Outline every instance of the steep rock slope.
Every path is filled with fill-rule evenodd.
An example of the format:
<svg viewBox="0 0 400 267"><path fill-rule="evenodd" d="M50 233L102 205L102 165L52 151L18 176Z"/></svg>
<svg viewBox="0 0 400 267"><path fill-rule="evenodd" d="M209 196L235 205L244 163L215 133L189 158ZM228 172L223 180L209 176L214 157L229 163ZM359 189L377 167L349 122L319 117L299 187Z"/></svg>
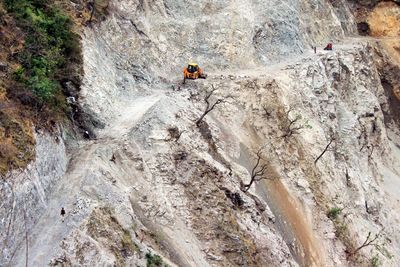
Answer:
<svg viewBox="0 0 400 267"><path fill-rule="evenodd" d="M346 5L338 11L325 1L255 1L251 2L236 0L228 1L199 1L192 3L185 1L127 1L111 2L109 7L110 17L92 30L86 31L83 41L86 65L85 73L86 85L83 90L94 89L96 95L83 101L86 106L109 121L118 105L113 105L111 101L125 101L140 91L144 93L151 87L164 86L178 77L183 65L189 60L196 60L207 70L225 69L234 70L258 66L278 61L284 57L297 56L313 45L321 45L332 39L342 38L345 34L339 18L346 17L352 18ZM354 24L351 19L346 21L348 31L354 31ZM88 93L84 92L83 97Z"/></svg>
<svg viewBox="0 0 400 267"><path fill-rule="evenodd" d="M396 213L398 202L394 185L398 184L398 152L394 137L388 138L387 126L395 133L395 125L388 116L391 105L375 65L384 51L366 44L365 40L344 39L335 52L311 54L310 45L321 44L331 39L342 38L354 29L350 14L344 2L342 8L324 1L238 1L199 1L190 4L185 1L114 1L109 4L109 17L99 24L87 28L83 36L85 78L80 100L82 106L104 123L105 128L96 130L97 139L73 144L67 172L45 195L46 208L32 214L32 224L26 228L12 229L17 244L5 243L5 248L18 251L3 256L4 264L22 266L28 261L29 265L82 266L144 266L161 255L164 262L173 266L336 266L367 265L371 257L377 255L386 266L398 266L399 244ZM198 60L210 75L208 79L181 85L181 69L188 59ZM249 180L255 162L254 153L262 146L267 180L255 183L246 194L241 189ZM226 98L197 128L194 122L201 114L205 105L203 98L212 87L218 88L211 99ZM369 233L379 233L380 251L370 246L349 257L364 241ZM313 164L333 136L332 146L318 162ZM63 223L59 217L60 206L66 206L67 216ZM334 219L326 215L333 208L343 209ZM29 233L28 253L24 243L23 230ZM27 201L36 202L34 196Z"/></svg>
<svg viewBox="0 0 400 267"><path fill-rule="evenodd" d="M77 165L72 164L70 180L80 183L63 190L82 188L73 196L68 196L68 201L73 204L62 235L55 238L44 233L40 243L52 245L62 241L62 249L53 261L74 264L141 263L140 252L151 248L180 266L225 266L246 264L257 266L274 265L331 266L348 265L345 252L361 244L369 231L376 233L385 225L382 241L392 240L383 247L390 254L397 255L396 216L389 210L394 196L384 200L379 176L391 174L391 179L397 180L391 159L392 146L387 138L380 106L386 98L371 57L367 56L369 47L351 44L338 48L343 52L318 54L281 68L268 68L268 74L261 74L266 70L252 70L228 76L213 76L205 82L189 85L177 92L157 91L153 96L139 98L121 114L87 151L76 158ZM240 191L240 183L249 181L248 171L254 163L250 153L262 145L266 148L265 158L268 162L268 178L276 178L266 183L259 183L246 194ZM198 118L203 107L202 96L211 85L219 89L218 96L231 95L235 101L227 103L216 111L199 130L193 124L193 119ZM297 113L302 113L301 126L307 119L311 129L304 128L288 139L281 138L286 133L288 108L290 118L295 118ZM315 166L313 162L328 141L331 135L335 135L334 152L330 151ZM336 206L344 209L343 214L334 223L326 217L326 211ZM49 254L41 254L43 247L39 246L31 255L38 263L49 260ZM170 139L172 125L184 132L177 142ZM125 245L124 236L132 239L132 245ZM386 264L396 266L397 262L395 257ZM244 203L239 205L235 198L235 192ZM114 230L118 233L114 238L111 234Z"/></svg>
<svg viewBox="0 0 400 267"><path fill-rule="evenodd" d="M7 266L15 255L18 248L24 247L28 244L31 237L29 234L31 228L33 228L40 216L48 207L49 196L55 186L66 172L67 158L64 144L60 138L52 136L46 133L39 132L35 135L36 143L36 161L29 164L26 170L10 172L0 184L0 215L1 219L0 230L1 228L0 240L2 248L0 256L0 265ZM28 237L28 243L26 243L26 237Z"/></svg>

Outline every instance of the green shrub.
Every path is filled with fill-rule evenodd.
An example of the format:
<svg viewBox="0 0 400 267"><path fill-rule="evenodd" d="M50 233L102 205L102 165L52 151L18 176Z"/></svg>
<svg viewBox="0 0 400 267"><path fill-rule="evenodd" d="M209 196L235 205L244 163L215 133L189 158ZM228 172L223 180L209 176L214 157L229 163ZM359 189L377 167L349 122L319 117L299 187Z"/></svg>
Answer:
<svg viewBox="0 0 400 267"><path fill-rule="evenodd" d="M327 213L327 216L331 219L336 219L340 213L341 213L342 209L337 207L333 207L335 208L331 208Z"/></svg>
<svg viewBox="0 0 400 267"><path fill-rule="evenodd" d="M132 241L131 236L128 230L124 229L123 230L123 234L121 240L121 244L123 248L129 251L134 252L139 252L140 250L140 249L137 244Z"/></svg>
<svg viewBox="0 0 400 267"><path fill-rule="evenodd" d="M14 79L19 82L21 82L25 81L25 69L22 67L18 67L14 72Z"/></svg>
<svg viewBox="0 0 400 267"><path fill-rule="evenodd" d="M380 265L379 257L377 256L373 256L375 257L371 258L371 266L374 267L379 267Z"/></svg>
<svg viewBox="0 0 400 267"><path fill-rule="evenodd" d="M57 89L58 85L55 81L49 79L49 78L41 76L33 76L33 77L29 79L28 84L33 92L42 100L44 101L48 101L54 97L54 94Z"/></svg>
<svg viewBox="0 0 400 267"><path fill-rule="evenodd" d="M146 267L169 267L169 265L163 262L162 258L158 255L154 255L150 252L147 252L145 256L147 261Z"/></svg>
<svg viewBox="0 0 400 267"><path fill-rule="evenodd" d="M5 6L8 12L16 19L18 26L22 29L26 36L23 51L19 52L17 56L17 60L21 66L14 73L14 77L16 81L23 84L36 95L38 100L43 104L51 105L59 102L57 98L62 90L60 82L63 78L64 73L70 73L65 71L72 60L80 54L79 38L72 31L72 23L69 18L60 11L54 7L53 0L5 0Z"/></svg>

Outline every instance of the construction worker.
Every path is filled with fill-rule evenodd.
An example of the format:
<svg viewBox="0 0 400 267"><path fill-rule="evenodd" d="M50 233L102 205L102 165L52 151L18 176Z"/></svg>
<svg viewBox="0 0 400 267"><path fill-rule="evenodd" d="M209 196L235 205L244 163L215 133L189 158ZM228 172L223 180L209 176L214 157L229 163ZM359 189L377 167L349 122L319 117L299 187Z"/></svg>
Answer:
<svg viewBox="0 0 400 267"><path fill-rule="evenodd" d="M332 50L332 45L333 47L332 43L328 43L326 47L325 46L324 50Z"/></svg>
<svg viewBox="0 0 400 267"><path fill-rule="evenodd" d="M62 206L61 210L62 222L64 222L64 217L66 213L64 208Z"/></svg>

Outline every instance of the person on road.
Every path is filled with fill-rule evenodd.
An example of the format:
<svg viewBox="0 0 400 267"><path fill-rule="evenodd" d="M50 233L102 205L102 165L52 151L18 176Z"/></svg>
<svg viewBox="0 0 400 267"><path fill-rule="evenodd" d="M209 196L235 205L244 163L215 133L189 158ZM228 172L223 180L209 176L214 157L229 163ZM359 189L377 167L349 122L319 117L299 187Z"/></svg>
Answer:
<svg viewBox="0 0 400 267"><path fill-rule="evenodd" d="M62 206L61 211L62 222L64 222L64 217L66 213L64 208Z"/></svg>
<svg viewBox="0 0 400 267"><path fill-rule="evenodd" d="M331 41L330 43L328 43L326 47L325 46L324 50L332 50L333 45L332 45Z"/></svg>

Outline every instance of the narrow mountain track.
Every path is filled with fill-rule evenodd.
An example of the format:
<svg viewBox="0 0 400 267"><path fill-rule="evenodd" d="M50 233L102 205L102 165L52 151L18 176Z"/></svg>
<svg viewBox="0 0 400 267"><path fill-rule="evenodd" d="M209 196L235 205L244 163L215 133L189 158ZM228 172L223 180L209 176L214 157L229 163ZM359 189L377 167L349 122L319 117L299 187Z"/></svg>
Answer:
<svg viewBox="0 0 400 267"><path fill-rule="evenodd" d="M63 239L79 226L84 219L88 216L88 213L69 213L62 223L60 213L61 207L65 207L68 212L74 209L73 205L82 193L82 188L85 184L85 179L97 168L103 164L98 152L99 150L108 148L112 149L117 146L123 144L126 135L146 113L153 106L162 98L165 93L159 92L145 97L140 97L130 102L123 106L120 113L116 115L116 119L108 124L105 129L100 131L97 140L93 140L86 142L82 142L78 149L74 150L71 155L71 160L67 172L63 178L59 180L54 190L49 196L49 200L45 211L29 234L29 243L28 266L45 266L57 251L59 246ZM253 78L280 72L295 64L299 63L304 60L312 60L317 59L319 55L328 53L341 52L352 48L358 44L368 41L391 40L394 38L348 38L339 44L334 44L334 51L322 51L319 49L315 55L311 49L300 55L285 59L280 62L265 67L243 70L232 70L232 75L238 76L241 75ZM8 266L24 266L26 261L25 252L25 246L21 246ZM227 71L221 72L217 72L209 74L209 79L217 79L222 75L226 75ZM304 242L312 242L313 236L303 236ZM314 262L318 262L313 251L309 251ZM315 247L318 245L307 243L304 247ZM287 219L297 219L294 217L288 217ZM313 234L309 231L305 234L310 235Z"/></svg>

